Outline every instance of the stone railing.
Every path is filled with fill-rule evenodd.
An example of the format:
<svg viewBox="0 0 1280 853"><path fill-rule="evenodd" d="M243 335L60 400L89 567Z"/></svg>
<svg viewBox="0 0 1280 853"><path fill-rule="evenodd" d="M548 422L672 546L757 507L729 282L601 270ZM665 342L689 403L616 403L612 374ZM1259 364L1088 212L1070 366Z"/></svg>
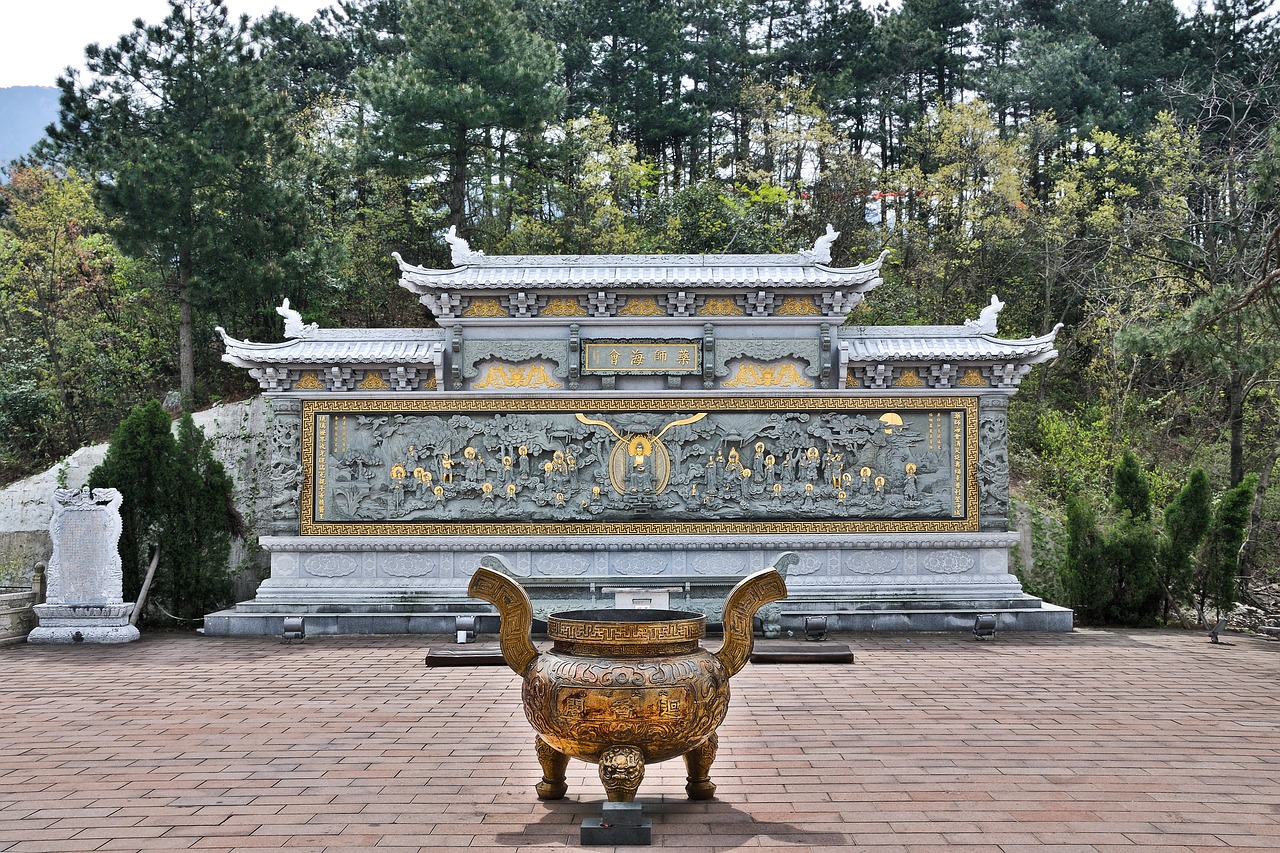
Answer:
<svg viewBox="0 0 1280 853"><path fill-rule="evenodd" d="M33 607L43 601L44 565L38 563L32 577L30 588L0 587L0 645L24 641L37 624Z"/></svg>

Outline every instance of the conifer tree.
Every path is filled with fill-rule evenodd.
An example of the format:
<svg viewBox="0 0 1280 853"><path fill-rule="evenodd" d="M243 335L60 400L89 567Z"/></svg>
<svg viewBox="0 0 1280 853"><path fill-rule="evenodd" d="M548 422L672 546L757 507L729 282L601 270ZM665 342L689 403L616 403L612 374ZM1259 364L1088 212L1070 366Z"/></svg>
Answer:
<svg viewBox="0 0 1280 853"><path fill-rule="evenodd" d="M1141 464L1131 449L1126 449L1115 468L1112 502L1117 517L1105 534L1107 559L1112 578L1111 619L1122 624L1137 625L1151 625L1158 614L1161 598L1156 569L1156 537L1150 518L1150 486Z"/></svg>
<svg viewBox="0 0 1280 853"><path fill-rule="evenodd" d="M1166 603L1164 615L1167 620L1170 602L1187 601L1190 595L1194 554L1207 532L1212 515L1210 485L1204 469L1196 468L1191 473L1186 483L1166 508L1164 514L1164 527L1159 553L1161 580L1166 592Z"/></svg>
<svg viewBox="0 0 1280 853"><path fill-rule="evenodd" d="M1099 527L1096 508L1085 496L1073 495L1067 499L1066 514L1067 549L1065 565L1065 585L1073 608L1083 622L1097 622L1106 619L1110 596L1101 531Z"/></svg>
<svg viewBox="0 0 1280 853"><path fill-rule="evenodd" d="M1145 521L1150 518L1150 486L1139 461L1131 449L1126 448L1115 468L1112 501L1113 506L1117 511L1126 512L1134 519Z"/></svg>
<svg viewBox="0 0 1280 853"><path fill-rule="evenodd" d="M1239 597L1238 556L1248 531L1253 493L1257 483L1257 475L1251 473L1221 498L1200 550L1196 578L1196 592L1202 617L1207 606L1211 604L1220 615L1229 611Z"/></svg>
<svg viewBox="0 0 1280 853"><path fill-rule="evenodd" d="M163 518L163 527L160 537L162 572L158 573L157 599L167 603L172 615L184 621L194 621L231 603L232 578L228 570L231 530L235 526L232 514L233 485L223 466L214 458L206 437L187 413L180 421L169 469L171 473L166 486L170 496Z"/></svg>
<svg viewBox="0 0 1280 853"><path fill-rule="evenodd" d="M87 81L73 70L61 79L60 124L48 130L66 158L87 165L87 173L99 176L97 192L116 225L116 235L126 249L148 258L165 273L179 310L179 376L184 396L196 395L196 313L211 308L230 326L232 311L263 310L294 279L306 228L300 193L287 177L297 147L284 94L268 87L248 37L247 16L232 24L222 0L169 0L169 15L157 26L135 21L133 30L108 47L92 44L86 49Z"/></svg>
<svg viewBox="0 0 1280 853"><path fill-rule="evenodd" d="M155 546L161 521L171 496L167 483L171 480L175 441L171 432L172 420L155 399L134 408L112 434L108 451L103 461L90 474L88 484L91 488L110 487L120 491L123 499L121 507L122 529L119 547L123 570L123 594L126 600L136 600L150 556L150 549Z"/></svg>
<svg viewBox="0 0 1280 853"><path fill-rule="evenodd" d="M172 433L172 421L157 400L136 407L115 430L105 460L90 473L89 484L91 488L112 487L122 493L122 533L119 547L123 563L125 599L136 600L153 549L159 549L159 563L149 598L177 619L193 621L230 603L232 583L228 570L231 534L240 534L239 518L232 504L233 484L189 414L181 419L176 440Z"/></svg>
<svg viewBox="0 0 1280 853"><path fill-rule="evenodd" d="M563 92L555 84L557 59L553 45L531 30L522 13L508 0L410 0L402 20L406 50L386 61L369 67L361 74L362 91L373 109L377 155L390 172L434 183L442 181L450 224L463 225L467 215L467 194L480 153L494 152L503 133L532 133L557 116Z"/></svg>

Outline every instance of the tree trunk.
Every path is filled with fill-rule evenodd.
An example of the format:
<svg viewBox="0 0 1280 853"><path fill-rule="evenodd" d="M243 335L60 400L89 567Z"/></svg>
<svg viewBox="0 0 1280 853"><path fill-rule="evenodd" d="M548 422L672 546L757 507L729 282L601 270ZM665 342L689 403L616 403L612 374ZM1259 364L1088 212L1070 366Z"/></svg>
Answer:
<svg viewBox="0 0 1280 853"><path fill-rule="evenodd" d="M1244 408L1246 393L1244 376L1239 369L1233 369L1228 380L1227 395L1229 432L1230 486L1235 487L1244 479L1244 447L1245 415Z"/></svg>
<svg viewBox="0 0 1280 853"><path fill-rule="evenodd" d="M190 287L189 267L191 262L188 250L183 249L179 251L178 282L179 328L178 332L180 389L185 407L192 407L195 402L196 389L194 359L194 323Z"/></svg>
<svg viewBox="0 0 1280 853"><path fill-rule="evenodd" d="M1276 439L1262 464L1252 503L1249 527L1239 555L1238 568L1240 586L1247 601L1249 594L1249 585L1252 578L1258 543L1257 531L1261 529L1265 497L1270 485L1273 470L1280 459L1280 434Z"/></svg>
<svg viewBox="0 0 1280 853"><path fill-rule="evenodd" d="M130 625L137 626L145 606L149 591L152 584L161 555L161 547L157 544L152 558L129 619Z"/></svg>
<svg viewBox="0 0 1280 853"><path fill-rule="evenodd" d="M467 172L467 151L466 128L460 128L456 131L450 169L448 195L448 205L450 209L450 223L456 226L463 226L465 219L465 203Z"/></svg>

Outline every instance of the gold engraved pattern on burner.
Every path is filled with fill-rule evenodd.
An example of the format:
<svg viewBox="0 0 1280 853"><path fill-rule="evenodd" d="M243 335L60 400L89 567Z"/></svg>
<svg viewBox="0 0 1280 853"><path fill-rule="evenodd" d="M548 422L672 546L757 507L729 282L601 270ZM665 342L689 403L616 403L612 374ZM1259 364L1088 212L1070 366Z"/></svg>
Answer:
<svg viewBox="0 0 1280 853"><path fill-rule="evenodd" d="M548 621L548 635L551 639L590 643L621 643L626 644L684 642L700 640L705 634L705 618L695 618L657 622L630 623L612 622L583 622L559 619L553 614Z"/></svg>
<svg viewBox="0 0 1280 853"><path fill-rule="evenodd" d="M525 713L531 724L548 743L568 755L594 762L608 745L629 744L643 751L646 762L658 762L681 754L700 743L724 720L729 703L728 674L713 656L698 650L683 658L667 659L617 657L602 661L563 656L556 651L545 652L536 660L525 680L522 692Z"/></svg>
<svg viewBox="0 0 1280 853"><path fill-rule="evenodd" d="M700 647L698 640L627 642L606 643L597 640L579 641L559 639L554 642L554 650L559 653L586 658L608 658L625 650L626 654L639 653L653 657L683 655L698 651Z"/></svg>
<svg viewBox="0 0 1280 853"><path fill-rule="evenodd" d="M556 688L554 713L564 722L599 720L624 720L642 716L651 719L679 719L691 708L692 690L682 686L658 686L588 687L573 685L563 685Z"/></svg>

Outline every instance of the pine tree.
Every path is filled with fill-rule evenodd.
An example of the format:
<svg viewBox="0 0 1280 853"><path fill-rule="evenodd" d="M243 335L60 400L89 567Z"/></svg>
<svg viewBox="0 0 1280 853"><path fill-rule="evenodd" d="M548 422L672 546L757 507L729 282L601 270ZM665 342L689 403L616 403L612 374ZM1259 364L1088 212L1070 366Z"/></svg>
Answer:
<svg viewBox="0 0 1280 853"><path fill-rule="evenodd" d="M508 0L411 0L402 17L405 51L365 70L359 77L363 94L373 110L376 154L391 173L443 183L449 222L461 226L468 217L468 194L482 154L506 155L509 135L533 134L558 115L563 93L555 84L557 61L553 45L532 31L522 13ZM501 165L490 161L488 174L501 179Z"/></svg>
<svg viewBox="0 0 1280 853"><path fill-rule="evenodd" d="M1190 596L1194 556L1196 549L1205 537L1212 517L1210 484L1202 468L1196 468L1191 473L1186 483L1166 508L1164 514L1164 528L1159 551L1161 581L1167 594L1165 612L1166 620L1168 615L1169 602L1185 601Z"/></svg>
<svg viewBox="0 0 1280 853"><path fill-rule="evenodd" d="M163 517L159 542L162 549L161 570L158 575L157 599L167 603L172 616L185 621L194 621L230 603L233 583L228 568L230 553L230 531L235 525L232 504L234 487L224 468L214 457L205 436L188 414L181 418L170 464L170 478L165 484L170 496Z"/></svg>
<svg viewBox="0 0 1280 853"><path fill-rule="evenodd" d="M270 90L249 40L246 16L233 25L221 0L169 0L169 14L160 25L146 26L141 20L113 46L86 48L87 82L74 71L61 79L60 124L48 130L65 158L86 164L88 173L99 176L97 193L116 223L116 235L126 249L148 258L167 275L179 312L179 370L182 392L189 398L196 396L196 313L212 309L230 327L234 311L261 311L296 280L307 228L300 195L288 176L297 147L284 93Z"/></svg>
<svg viewBox="0 0 1280 853"><path fill-rule="evenodd" d="M1229 611L1238 598L1238 555L1248 532L1252 499L1258 476L1251 473L1221 498L1200 550L1196 578L1196 592L1202 616L1207 605L1212 605L1219 614Z"/></svg>
<svg viewBox="0 0 1280 853"><path fill-rule="evenodd" d="M123 499L121 507L122 527L119 548L123 570L123 593L126 600L136 600L150 556L150 552L158 540L158 532L173 491L167 486L173 475L171 468L174 455L175 441L171 432L172 420L155 399L134 408L112 434L108 451L103 460L90 474L88 484L91 488L110 487L120 491Z"/></svg>
<svg viewBox="0 0 1280 853"><path fill-rule="evenodd" d="M230 536L240 532L240 520L232 504L233 484L189 414L180 419L176 441L172 433L172 421L157 400L136 407L116 429L104 461L89 474L91 488L108 487L119 489L123 497L120 548L124 573L124 597L135 600L154 548L159 548L159 562L149 599L178 620L195 620L230 603L232 584L227 565L230 552Z"/></svg>

